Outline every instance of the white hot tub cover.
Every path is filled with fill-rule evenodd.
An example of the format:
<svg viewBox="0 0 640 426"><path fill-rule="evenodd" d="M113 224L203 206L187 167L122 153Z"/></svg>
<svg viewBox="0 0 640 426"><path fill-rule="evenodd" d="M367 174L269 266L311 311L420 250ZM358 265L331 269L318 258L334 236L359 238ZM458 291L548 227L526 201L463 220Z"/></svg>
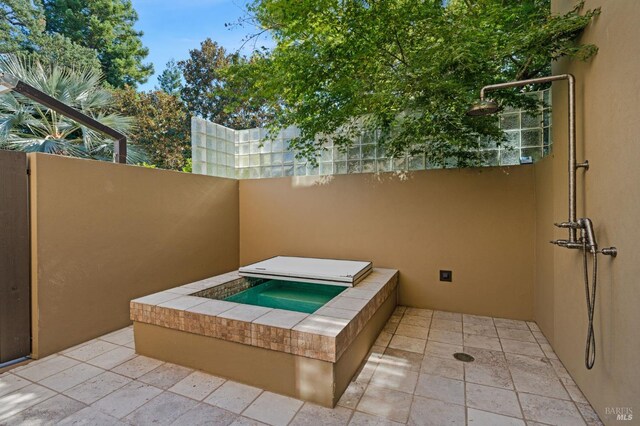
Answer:
<svg viewBox="0 0 640 426"><path fill-rule="evenodd" d="M283 280L345 286L353 286L367 275L372 269L372 262L314 258L278 256L239 268L239 274L243 276Z"/></svg>

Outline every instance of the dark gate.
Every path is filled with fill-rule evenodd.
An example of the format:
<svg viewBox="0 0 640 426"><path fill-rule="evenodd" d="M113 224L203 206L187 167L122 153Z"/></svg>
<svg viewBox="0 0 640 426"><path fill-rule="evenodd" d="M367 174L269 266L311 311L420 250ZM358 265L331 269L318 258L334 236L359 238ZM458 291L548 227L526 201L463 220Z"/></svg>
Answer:
<svg viewBox="0 0 640 426"><path fill-rule="evenodd" d="M12 151L0 150L0 364L29 355L31 348L30 323L30 264L28 178L27 157L25 153Z"/></svg>

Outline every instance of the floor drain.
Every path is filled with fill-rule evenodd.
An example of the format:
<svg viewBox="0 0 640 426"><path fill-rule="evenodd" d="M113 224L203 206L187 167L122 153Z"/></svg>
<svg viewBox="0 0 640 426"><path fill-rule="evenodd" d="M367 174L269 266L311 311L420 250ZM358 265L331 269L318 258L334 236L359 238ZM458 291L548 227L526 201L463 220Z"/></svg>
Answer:
<svg viewBox="0 0 640 426"><path fill-rule="evenodd" d="M474 357L468 354L464 353L454 353L453 356L456 359L463 362L472 362L474 361Z"/></svg>

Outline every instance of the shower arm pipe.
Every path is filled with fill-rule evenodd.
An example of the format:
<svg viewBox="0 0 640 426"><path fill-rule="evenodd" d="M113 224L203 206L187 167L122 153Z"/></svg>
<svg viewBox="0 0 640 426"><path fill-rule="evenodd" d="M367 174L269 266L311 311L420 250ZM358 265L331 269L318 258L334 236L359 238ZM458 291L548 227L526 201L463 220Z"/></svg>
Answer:
<svg viewBox="0 0 640 426"><path fill-rule="evenodd" d="M481 101L485 101L485 92L509 88L525 86L531 84L538 84L564 80L568 80L568 163L569 185L568 197L569 223L573 224L577 223L576 202L576 169L582 167L588 170L588 162L578 164L576 160L576 122L575 99L575 79L573 75L569 74L558 75L494 84L485 86L481 89L480 94ZM573 227L569 227L569 242L573 243L577 242L577 229Z"/></svg>

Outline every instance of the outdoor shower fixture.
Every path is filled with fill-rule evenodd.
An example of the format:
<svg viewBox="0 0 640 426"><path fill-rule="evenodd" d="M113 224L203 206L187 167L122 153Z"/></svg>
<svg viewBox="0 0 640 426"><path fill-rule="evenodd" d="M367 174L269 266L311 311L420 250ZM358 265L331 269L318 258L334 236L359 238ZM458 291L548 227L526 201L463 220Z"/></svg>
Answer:
<svg viewBox="0 0 640 426"><path fill-rule="evenodd" d="M115 140L114 147L114 162L121 163L126 163L127 149L127 139L125 135L85 114L54 98L28 84L9 74L0 72L0 94L13 91L26 97L83 125L108 136Z"/></svg>
<svg viewBox="0 0 640 426"><path fill-rule="evenodd" d="M580 249L583 253L584 277L588 315L588 324L587 339L585 351L585 365L587 369L591 369L595 361L595 339L593 325L597 279L597 255L601 254L616 257L618 250L614 247L610 247L599 250L596 239L591 218L577 218L576 209L576 173L578 168L589 169L589 162L576 163L576 122L575 99L575 77L570 74L557 75L496 84L484 86L480 92L480 102L475 104L466 113L471 116L481 116L493 114L500 109L496 102L485 98L485 93L489 91L564 80L568 80L568 171L569 175L568 196L568 222L554 223L556 227L568 229L568 239L562 239L551 241L552 244L569 249ZM592 285L589 284L588 253L592 253ZM580 237L576 237L579 229Z"/></svg>

